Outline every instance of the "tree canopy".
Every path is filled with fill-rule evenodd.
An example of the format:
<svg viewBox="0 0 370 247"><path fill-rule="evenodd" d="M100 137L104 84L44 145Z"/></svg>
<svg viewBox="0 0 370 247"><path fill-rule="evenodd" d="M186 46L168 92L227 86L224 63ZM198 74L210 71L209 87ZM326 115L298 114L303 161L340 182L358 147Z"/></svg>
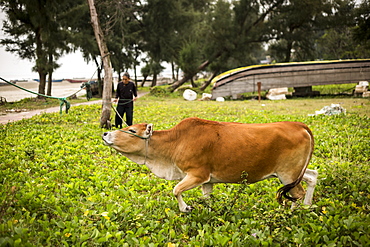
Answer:
<svg viewBox="0 0 370 247"><path fill-rule="evenodd" d="M39 94L45 94L46 77L48 73L51 74L58 65L54 60L58 58L65 52L70 51L69 41L70 37L66 29L61 28L61 24L67 17L64 13L76 2L72 0L63 1L59 3L49 0L21 0L17 1L9 0L1 0L0 5L8 18L4 21L3 30L10 37L1 40L0 44L6 46L6 50L12 52L16 53L23 59L27 59L35 61L35 65L33 69L38 72L40 80L39 90ZM49 96L51 92L51 86L48 91Z"/></svg>

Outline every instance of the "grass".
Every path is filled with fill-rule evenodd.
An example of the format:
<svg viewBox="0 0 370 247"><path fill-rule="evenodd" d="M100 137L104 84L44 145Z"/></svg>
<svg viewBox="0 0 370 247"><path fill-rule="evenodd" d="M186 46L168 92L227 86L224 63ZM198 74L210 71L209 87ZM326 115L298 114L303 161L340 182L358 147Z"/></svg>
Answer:
<svg viewBox="0 0 370 247"><path fill-rule="evenodd" d="M301 205L292 212L288 206L280 206L275 199L275 194L280 185L275 178L250 185L217 184L211 198L202 198L200 189L195 189L184 193L185 200L196 209L190 214L180 213L172 191L177 181L167 181L156 177L144 166L138 165L103 145L101 135L104 131L99 126L101 105L71 107L69 114L44 114L28 119L0 126L1 147L0 155L0 246L366 246L370 241L370 170L369 166L370 124L369 100L360 98L334 98L291 99L283 101L228 101L224 102L206 101L189 102L177 97L161 98L146 96L139 99L135 105L134 122L154 123L154 129L168 129L187 117L195 116L212 120L246 122L300 121L306 123L313 131L316 143L314 155L308 168L319 170L319 181L314 196L314 204L310 207ZM327 105L340 102L347 111L347 115L329 116L307 116Z"/></svg>
<svg viewBox="0 0 370 247"><path fill-rule="evenodd" d="M322 94L327 95L327 94L331 95L342 94L352 94L355 89L356 85L358 85L358 83L350 83L346 84L339 84L325 85L313 86L312 89L314 91L319 91L321 95Z"/></svg>

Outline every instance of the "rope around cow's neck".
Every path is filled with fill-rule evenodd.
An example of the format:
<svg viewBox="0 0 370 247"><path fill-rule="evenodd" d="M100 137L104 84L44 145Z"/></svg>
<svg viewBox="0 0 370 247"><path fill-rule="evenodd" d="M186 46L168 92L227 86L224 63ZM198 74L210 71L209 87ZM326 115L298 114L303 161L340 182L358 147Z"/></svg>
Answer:
<svg viewBox="0 0 370 247"><path fill-rule="evenodd" d="M131 135L135 136L142 139L146 140L150 138L150 136L146 137L140 136L135 134L131 132L120 129L118 129L119 131L130 134Z"/></svg>

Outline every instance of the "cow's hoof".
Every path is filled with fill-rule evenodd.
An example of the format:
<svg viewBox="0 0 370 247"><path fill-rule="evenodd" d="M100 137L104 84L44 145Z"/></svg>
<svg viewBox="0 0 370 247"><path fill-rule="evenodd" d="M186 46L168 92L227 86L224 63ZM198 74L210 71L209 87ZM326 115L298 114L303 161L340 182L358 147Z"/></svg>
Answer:
<svg viewBox="0 0 370 247"><path fill-rule="evenodd" d="M192 211L194 209L190 206L186 206L183 211L183 212L188 213Z"/></svg>

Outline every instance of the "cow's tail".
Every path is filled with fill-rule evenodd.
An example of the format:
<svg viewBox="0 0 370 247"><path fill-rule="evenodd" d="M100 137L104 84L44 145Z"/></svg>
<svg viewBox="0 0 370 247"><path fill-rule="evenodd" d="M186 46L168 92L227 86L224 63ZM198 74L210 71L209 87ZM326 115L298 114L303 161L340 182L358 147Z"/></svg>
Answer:
<svg viewBox="0 0 370 247"><path fill-rule="evenodd" d="M281 205L283 202L282 196L283 197L293 202L294 202L301 198L294 198L290 196L287 194L291 189L295 187L302 181L303 177L313 153L314 147L314 140L313 135L310 129L305 125L303 126L309 136L310 140L310 147L311 149L307 158L304 166L299 176L295 181L280 188L277 192L277 200Z"/></svg>

